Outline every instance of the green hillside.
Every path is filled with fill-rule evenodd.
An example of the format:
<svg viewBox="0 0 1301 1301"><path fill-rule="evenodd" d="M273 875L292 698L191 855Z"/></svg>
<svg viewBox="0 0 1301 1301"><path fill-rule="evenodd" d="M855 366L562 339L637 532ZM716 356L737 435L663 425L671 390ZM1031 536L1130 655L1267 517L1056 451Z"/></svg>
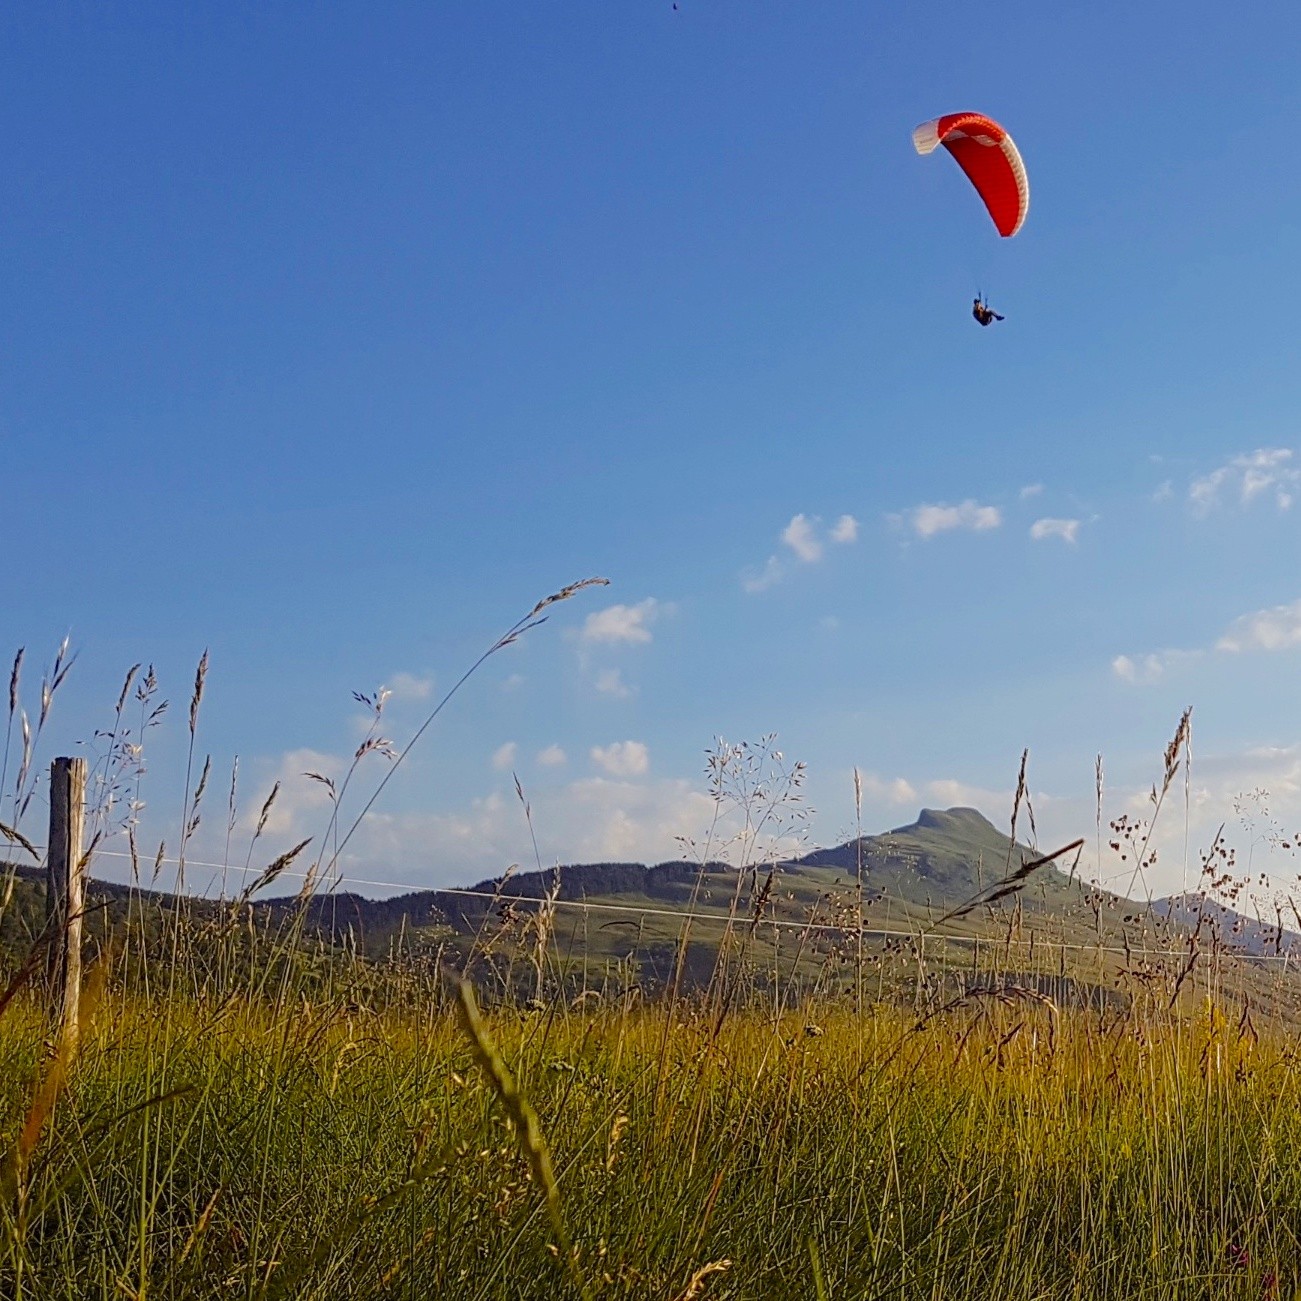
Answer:
<svg viewBox="0 0 1301 1301"><path fill-rule="evenodd" d="M882 996L920 990L919 981L971 981L990 970L1031 984L1067 980L1091 989L1135 988L1180 968L1193 933L1247 995L1277 1004L1281 996L1276 969L1299 937L1192 896L1142 905L1087 885L1074 870L1073 853L1045 863L1034 847L1012 841L974 808L923 809L915 822L787 861L737 867L720 862L596 863L514 874L461 889L423 890L377 901L346 891L260 901L249 914L267 941L358 954L376 965L413 959L473 968L519 991L557 985L572 989L660 991L674 981L689 989L708 983L718 967L720 947L739 954L755 988L843 988L862 961L870 963ZM155 936L176 905L171 896L136 892L99 882L89 890L88 935L98 944L131 923ZM0 944L10 963L23 953L43 921L43 886L38 872L24 868L0 923ZM229 910L211 900L188 900L185 911L193 943L202 945L229 925Z"/></svg>
<svg viewBox="0 0 1301 1301"><path fill-rule="evenodd" d="M799 867L831 867L853 876L860 865L873 892L944 911L966 902L1010 872L1039 856L1032 847L1014 843L974 808L957 807L946 810L922 809L917 821L882 834L851 841L834 848L816 851L797 861ZM1054 864L1040 871L1035 884L1047 888L1033 891L1036 900L1063 903L1071 896L1069 882ZM1069 855L1062 862L1069 868Z"/></svg>

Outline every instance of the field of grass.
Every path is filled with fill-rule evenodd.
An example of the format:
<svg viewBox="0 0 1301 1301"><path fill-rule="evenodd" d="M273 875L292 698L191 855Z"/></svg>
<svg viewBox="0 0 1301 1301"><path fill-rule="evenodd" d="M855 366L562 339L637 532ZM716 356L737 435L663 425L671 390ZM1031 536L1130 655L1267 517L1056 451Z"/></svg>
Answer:
<svg viewBox="0 0 1301 1301"><path fill-rule="evenodd" d="M433 999L424 1013L363 1010L342 998L317 1006L283 991L275 1000L166 998L97 990L92 976L82 1043L61 1090L36 1003L13 1003L0 1023L0 1139L6 1151L0 1291L5 1297L746 1298L1083 1298L1294 1297L1301 1260L1301 1061L1288 1034L1222 1009L1204 987L1194 1014L1062 1012L1031 996L978 997L923 1020L899 1006L814 1005L776 1017L750 1009L719 1020L715 1009L621 1003L585 1009L488 1010L472 1033L450 999Z"/></svg>
<svg viewBox="0 0 1301 1301"><path fill-rule="evenodd" d="M295 905L258 912L249 900L290 868L308 841L276 858L234 898L193 900L141 891L133 820L125 824L136 885L89 915L79 1034L55 1023L43 985L42 885L9 873L0 909L0 1298L13 1298L623 1298L640 1301L1139 1298L1296 1298L1301 1270L1301 1054L1294 1030L1299 985L1284 953L1257 964L1185 936L1095 906L1035 911L1033 861L937 918L928 891L885 919L907 935L869 940L862 862L811 867L788 891L779 930L780 877L758 832L799 826L801 765L783 768L770 739L711 752L709 786L719 810L741 813L729 848L736 886L725 909L691 886L702 919L645 918L594 949L587 915L558 913L558 883L531 900L497 897L459 941L417 931L384 955L307 926L312 899L334 887L338 856L391 775L391 766L352 820L339 814L353 772L330 790L331 817ZM111 833L114 802L139 799L142 739L161 714L151 672L130 697L131 670L96 769L88 828ZM194 747L207 656L192 693L181 857L199 821L209 770ZM353 765L388 750L398 765L447 702L440 703L399 753L379 734L382 695ZM12 802L15 824L31 798L37 730L24 736ZM1187 752L1187 713L1167 751L1155 815ZM583 583L546 599L488 650L492 655ZM988 913L984 937L939 934L943 921L972 915ZM1151 822L1121 831L1141 868ZM43 718L60 680L65 647L42 688ZM262 803L248 850L250 860L277 792ZM9 725L15 717L20 652L11 675ZM9 840L40 858L29 838L0 825ZM643 948L664 959L651 982ZM1011 831L1025 790L1023 756Z"/></svg>

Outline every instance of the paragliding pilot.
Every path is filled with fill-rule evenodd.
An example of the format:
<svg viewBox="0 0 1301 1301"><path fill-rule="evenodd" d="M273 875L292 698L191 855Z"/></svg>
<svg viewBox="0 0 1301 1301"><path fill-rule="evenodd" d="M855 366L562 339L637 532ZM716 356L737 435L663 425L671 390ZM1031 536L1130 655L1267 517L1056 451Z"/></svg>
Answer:
<svg viewBox="0 0 1301 1301"><path fill-rule="evenodd" d="M1005 317L993 311L979 294L973 301L972 314L975 320L983 327L987 327L994 321L1003 321Z"/></svg>

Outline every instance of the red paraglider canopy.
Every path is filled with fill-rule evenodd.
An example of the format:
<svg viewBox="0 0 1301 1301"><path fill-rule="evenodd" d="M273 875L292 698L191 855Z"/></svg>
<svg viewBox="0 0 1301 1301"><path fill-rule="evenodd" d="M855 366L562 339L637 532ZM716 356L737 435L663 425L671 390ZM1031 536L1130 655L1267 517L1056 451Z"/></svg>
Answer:
<svg viewBox="0 0 1301 1301"><path fill-rule="evenodd" d="M1000 234L1006 238L1015 235L1024 223L1029 207L1028 179L1020 154L1010 135L993 119L973 111L946 115L917 127L913 133L914 146L919 154L930 154L940 143L953 156L981 196Z"/></svg>

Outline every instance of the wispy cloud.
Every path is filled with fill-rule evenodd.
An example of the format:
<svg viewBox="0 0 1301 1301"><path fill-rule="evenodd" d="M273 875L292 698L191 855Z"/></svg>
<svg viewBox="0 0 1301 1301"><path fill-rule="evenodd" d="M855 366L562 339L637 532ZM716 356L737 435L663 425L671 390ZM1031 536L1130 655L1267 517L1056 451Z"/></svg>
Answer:
<svg viewBox="0 0 1301 1301"><path fill-rule="evenodd" d="M1164 656L1154 653L1135 657L1122 654L1115 657L1111 663L1112 673L1122 681L1132 684L1149 684L1159 681L1165 675L1166 661Z"/></svg>
<svg viewBox="0 0 1301 1301"><path fill-rule="evenodd" d="M1255 652L1278 652L1301 648L1301 600L1248 613L1233 620L1210 649L1220 654L1237 654ZM1160 681L1171 667L1180 662L1192 661L1207 654L1207 649L1167 650L1134 656L1123 654L1112 659L1112 673L1121 680L1136 685L1149 685Z"/></svg>
<svg viewBox="0 0 1301 1301"><path fill-rule="evenodd" d="M1012 792L981 787L953 778L927 781L926 790L929 798L946 807L954 806L976 808L996 824L1012 802ZM1039 791L1032 796L1035 807L1041 807L1049 801L1050 797Z"/></svg>
<svg viewBox="0 0 1301 1301"><path fill-rule="evenodd" d="M956 505L924 503L913 508L900 517L917 536L925 540L947 531L962 530L981 532L998 528L1003 522L1002 512L998 507L979 503L973 499L967 499Z"/></svg>
<svg viewBox="0 0 1301 1301"><path fill-rule="evenodd" d="M648 597L634 604L617 603L589 615L578 632L570 635L576 641L578 662L581 673L599 695L619 699L629 698L637 690L625 680L623 670L608 663L608 659L631 648L645 647L654 640L653 626L677 613L674 603Z"/></svg>
<svg viewBox="0 0 1301 1301"><path fill-rule="evenodd" d="M917 806L919 801L918 791L904 777L884 778L873 772L861 773L861 782L864 794L870 801L897 806Z"/></svg>
<svg viewBox="0 0 1301 1301"><path fill-rule="evenodd" d="M621 670L617 668L609 668L598 671L595 680L595 687L598 693L620 699L628 698L633 694L633 690L624 682Z"/></svg>
<svg viewBox="0 0 1301 1301"><path fill-rule="evenodd" d="M1301 600L1288 604L1260 610L1236 619L1216 643L1216 649L1223 652L1236 653L1246 651L1279 651L1301 646Z"/></svg>
<svg viewBox="0 0 1301 1301"><path fill-rule="evenodd" d="M1077 543L1081 521L1077 519L1051 518L1041 518L1032 524L1029 531L1031 539L1038 541L1057 537L1068 544L1073 545Z"/></svg>
<svg viewBox="0 0 1301 1301"><path fill-rule="evenodd" d="M563 748L557 744L551 744L538 753L536 761L538 765L542 767L553 768L563 766L567 761L567 755Z"/></svg>
<svg viewBox="0 0 1301 1301"><path fill-rule="evenodd" d="M617 777L631 777L642 776L648 771L649 759L647 746L640 741L629 740L591 748L590 755L594 763L609 775Z"/></svg>
<svg viewBox="0 0 1301 1301"><path fill-rule="evenodd" d="M874 772L862 773L862 784L865 797L873 803L920 810L924 796L927 803L942 808L958 806L976 808L995 823L1010 808L1013 796L1012 789L1003 790L980 786L954 778L931 779L918 786L904 777L884 778ZM1035 807L1057 803L1054 796L1037 791L1033 796Z"/></svg>
<svg viewBox="0 0 1301 1301"><path fill-rule="evenodd" d="M470 884L485 877L499 875L509 863L534 861L529 829L513 790L493 792L444 812L371 810L339 865L344 881L368 896L381 894L386 883L404 888ZM544 861L585 862L617 860L655 862L681 854L678 837L698 837L708 830L716 808L710 796L683 779L636 780L595 774L529 793ZM276 769L286 780L264 832L268 855L322 829L329 816L329 798L324 786L301 778L304 769L336 774L348 765L343 758L302 751L281 757ZM296 889L300 882L292 871L284 878Z"/></svg>
<svg viewBox="0 0 1301 1301"><path fill-rule="evenodd" d="M431 697L435 680L431 677L421 677L405 671L401 671L392 675L386 686L393 700L400 702L418 702L427 700Z"/></svg>
<svg viewBox="0 0 1301 1301"><path fill-rule="evenodd" d="M627 644L645 644L652 640L651 626L663 611L661 603L654 598L647 598L634 605L616 604L587 616L580 635L585 643Z"/></svg>
<svg viewBox="0 0 1301 1301"><path fill-rule="evenodd" d="M387 886L404 889L468 884L501 873L510 862L533 862L529 827L507 778L504 788L444 811L374 809L362 823L339 865L346 885L373 897ZM657 861L682 855L679 838L703 837L718 811L712 799L691 780L613 776L602 773L541 785L529 794L544 862ZM1292 852L1261 842L1262 826L1301 827L1301 746L1288 743L1231 753L1202 753L1192 771L1191 844L1210 845L1222 824L1229 845L1253 845L1255 865L1280 883L1294 881L1297 868ZM241 825L249 835L273 778L284 783L264 830L262 862L305 836L319 835L330 817L327 788L302 776L307 770L338 777L348 767L349 755L299 750L268 758L257 765L264 782ZM920 804L975 806L1004 828L1013 793L949 778L914 784L903 778L864 774L865 795L877 804L905 809L908 819ZM1060 844L1093 818L1092 781L1087 796L1055 798L1034 792L1042 843ZM1160 865L1146 882L1154 891L1179 889L1185 825L1182 818L1158 821L1153 843L1161 847ZM1119 784L1107 790L1108 807L1132 809L1144 817L1150 809L1150 788ZM1122 887L1132 875L1132 864L1103 858L1102 878ZM284 877L285 889L296 890L300 880L293 869ZM864 829L881 825L871 816Z"/></svg>
<svg viewBox="0 0 1301 1301"><path fill-rule="evenodd" d="M1293 464L1293 450L1286 448L1261 448L1247 454L1237 456L1204 476L1193 480L1189 488L1189 501L1196 514L1204 515L1225 504L1235 503L1244 507L1263 497L1271 497L1278 510L1288 510L1293 503L1297 486L1301 481L1301 472Z"/></svg>
<svg viewBox="0 0 1301 1301"><path fill-rule="evenodd" d="M848 544L856 541L858 536L859 524L856 518L849 514L845 514L840 516L831 530L831 540L838 544Z"/></svg>
<svg viewBox="0 0 1301 1301"><path fill-rule="evenodd" d="M492 767L499 771L509 770L515 762L518 750L518 744L514 741L508 741L500 746L493 754L491 758Z"/></svg>
<svg viewBox="0 0 1301 1301"><path fill-rule="evenodd" d="M859 522L850 514L842 514L828 530L823 529L821 519L801 512L794 516L780 533L780 540L790 552L770 555L762 567L744 572L741 581L744 590L751 593L764 591L783 579L798 566L815 564L824 557L828 543L835 545L849 545L858 539Z"/></svg>
<svg viewBox="0 0 1301 1301"><path fill-rule="evenodd" d="M793 517L781 535L781 539L794 553L798 560L805 563L814 563L822 557L824 548L822 542L817 538L813 522L801 512Z"/></svg>
<svg viewBox="0 0 1301 1301"><path fill-rule="evenodd" d="M742 587L746 592L757 593L766 590L777 583L785 576L786 567L776 555L769 557L762 568L749 571L742 576Z"/></svg>
<svg viewBox="0 0 1301 1301"><path fill-rule="evenodd" d="M1045 484L1037 482L1023 486L1020 490L1019 495L1020 500L1025 501L1037 496L1043 492Z"/></svg>
<svg viewBox="0 0 1301 1301"><path fill-rule="evenodd" d="M269 838L288 835L299 828L308 827L302 835L319 834L319 829L328 819L330 797L327 785L307 776L310 772L338 781L347 770L348 760L341 756L306 748L301 748L282 753L270 775L266 790L250 803L242 818L242 826L251 833L258 824L265 797L276 783L281 789L266 816L264 834Z"/></svg>

